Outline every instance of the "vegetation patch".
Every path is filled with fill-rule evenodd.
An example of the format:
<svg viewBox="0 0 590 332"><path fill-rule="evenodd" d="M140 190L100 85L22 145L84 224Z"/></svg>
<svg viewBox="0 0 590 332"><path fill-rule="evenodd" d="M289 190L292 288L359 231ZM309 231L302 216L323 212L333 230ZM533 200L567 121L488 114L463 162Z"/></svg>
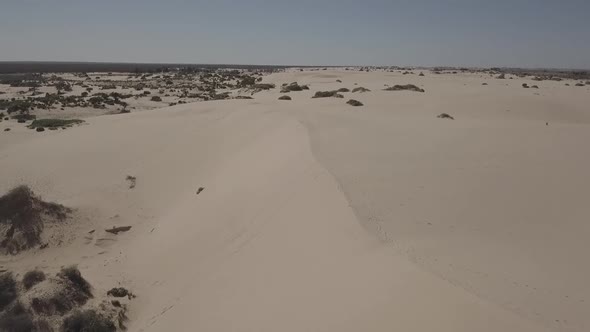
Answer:
<svg viewBox="0 0 590 332"><path fill-rule="evenodd" d="M349 99L351 100L347 101L347 104L353 106L357 107L359 106L363 106L363 103L359 101L353 99Z"/></svg>
<svg viewBox="0 0 590 332"><path fill-rule="evenodd" d="M62 327L62 332L80 332L84 331L95 332L112 332L116 331L116 326L111 320L93 310L86 310L84 311L77 311L65 318Z"/></svg>
<svg viewBox="0 0 590 332"><path fill-rule="evenodd" d="M446 119L454 120L454 117L446 113L441 113L441 114L437 116L437 118Z"/></svg>
<svg viewBox="0 0 590 332"><path fill-rule="evenodd" d="M43 271L37 270L33 270L28 272L23 276L22 282L25 289L27 290L31 288L35 285L45 280L46 278L45 274Z"/></svg>
<svg viewBox="0 0 590 332"><path fill-rule="evenodd" d="M411 84L407 84L405 85L396 85L383 89L386 91L403 91L403 90L419 92L425 92L425 90L415 85Z"/></svg>
<svg viewBox="0 0 590 332"><path fill-rule="evenodd" d="M57 222L65 220L72 211L62 205L43 201L37 196L26 186L18 186L10 191L6 194L0 197L0 232L3 236L0 239L0 249L8 253L15 254L21 251L34 247L40 243L41 235L45 222Z"/></svg>
<svg viewBox="0 0 590 332"><path fill-rule="evenodd" d="M362 93L371 91L372 90L362 87L358 87L356 88L355 88L351 91L354 93L358 92Z"/></svg>
<svg viewBox="0 0 590 332"><path fill-rule="evenodd" d="M16 285L16 281L12 273L8 272L0 274L0 311L4 310L4 309L16 299L18 295Z"/></svg>
<svg viewBox="0 0 590 332"><path fill-rule="evenodd" d="M344 96L340 94L339 95L337 90L332 90L334 91L317 91L312 98L325 98L330 97L341 98L345 97Z"/></svg>
<svg viewBox="0 0 590 332"><path fill-rule="evenodd" d="M33 121L28 127L32 129L39 128L53 128L70 127L74 125L84 123L84 120L76 119L39 119Z"/></svg>

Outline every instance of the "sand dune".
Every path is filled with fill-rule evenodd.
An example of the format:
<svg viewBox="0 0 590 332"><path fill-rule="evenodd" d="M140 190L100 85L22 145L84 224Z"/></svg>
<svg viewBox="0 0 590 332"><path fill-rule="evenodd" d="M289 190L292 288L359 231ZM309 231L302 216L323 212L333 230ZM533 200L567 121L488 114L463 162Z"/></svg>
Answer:
<svg viewBox="0 0 590 332"><path fill-rule="evenodd" d="M253 100L225 100L179 105L146 112L89 118L85 124L61 132L2 134L0 192L25 182L45 198L77 209L78 220L63 246L1 259L0 265L21 273L33 267L56 269L61 265L77 264L99 292L119 284L131 289L139 296L131 302L129 331L360 331L585 331L589 325L590 288L586 284L590 270L585 263L588 209L590 157L582 144L590 138L587 88L566 87L562 82L538 82L539 90L520 88L525 79L498 80L480 75L402 75L398 73L333 71L325 72L286 72L265 77L265 82L310 84L310 91L289 92L292 101L279 101L279 88L255 94ZM372 91L362 93L345 93L345 98L310 98L315 92L362 86ZM385 84L417 84L426 92L384 91ZM131 231L117 235L105 233L104 228L130 224ZM351 97L364 103L360 108L345 105ZM136 176L136 187L130 190L125 177ZM435 117L443 111L452 115L455 121ZM93 228L100 231L81 237Z"/></svg>

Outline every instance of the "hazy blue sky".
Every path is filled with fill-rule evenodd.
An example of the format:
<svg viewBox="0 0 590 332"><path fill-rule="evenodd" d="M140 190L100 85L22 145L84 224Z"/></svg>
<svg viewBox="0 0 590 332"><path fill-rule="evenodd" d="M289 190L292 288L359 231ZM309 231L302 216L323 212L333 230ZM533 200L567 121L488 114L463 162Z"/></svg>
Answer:
<svg viewBox="0 0 590 332"><path fill-rule="evenodd" d="M440 65L590 68L590 0L409 0L405 1L385 0L287 0L240 0L192 1L172 0L164 1L142 0L0 0L0 60L36 60L209 63L335 65Z"/></svg>

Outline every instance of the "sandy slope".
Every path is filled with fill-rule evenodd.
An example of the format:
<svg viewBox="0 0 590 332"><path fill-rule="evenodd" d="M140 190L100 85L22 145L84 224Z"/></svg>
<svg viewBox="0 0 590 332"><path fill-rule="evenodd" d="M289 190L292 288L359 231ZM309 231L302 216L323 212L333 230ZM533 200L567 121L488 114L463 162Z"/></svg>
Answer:
<svg viewBox="0 0 590 332"><path fill-rule="evenodd" d="M21 272L35 266L53 269L76 262L100 292L120 283L137 293L130 315L130 331L359 331L540 331L547 330L582 331L588 326L588 267L584 265L587 210L588 184L585 176L590 160L577 144L588 140L587 89L569 90L559 82L540 82L541 90L520 89L521 80L493 80L480 77L419 77L385 73L340 72L278 73L267 81L311 83L311 91L290 93L294 101L277 101L278 91L256 94L256 99L197 103L146 112L88 119L88 124L64 131L36 133L0 144L0 192L20 183L28 183L45 198L78 208L80 223L71 232L80 235L94 228L99 232L72 240L65 246L0 260L1 265ZM347 99L310 99L313 91L353 86L354 81L374 91L353 97L367 106L355 109L344 104ZM381 92L382 84L423 83L427 93ZM133 225L132 231L114 237L101 230L114 225ZM137 186L130 191L124 178L128 175L137 176ZM435 118L442 111L457 116L455 122Z"/></svg>

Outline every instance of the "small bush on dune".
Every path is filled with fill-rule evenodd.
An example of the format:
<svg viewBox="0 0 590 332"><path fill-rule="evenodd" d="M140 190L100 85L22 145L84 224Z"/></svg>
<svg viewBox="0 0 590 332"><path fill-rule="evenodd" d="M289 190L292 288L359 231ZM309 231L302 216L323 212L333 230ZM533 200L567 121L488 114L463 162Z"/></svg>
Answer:
<svg viewBox="0 0 590 332"><path fill-rule="evenodd" d="M40 282L44 281L46 277L43 271L37 270L33 270L28 272L23 276L22 282L24 286L27 291L29 289Z"/></svg>
<svg viewBox="0 0 590 332"><path fill-rule="evenodd" d="M91 298L92 297L91 286L82 276L80 270L75 266L71 266L64 268L58 273L58 277L69 280L75 288L83 294Z"/></svg>
<svg viewBox="0 0 590 332"><path fill-rule="evenodd" d="M7 272L0 274L0 311L1 311L15 300L17 297L16 281L12 273Z"/></svg>
<svg viewBox="0 0 590 332"><path fill-rule="evenodd" d="M364 106L362 105L364 104L359 101L352 99L351 99L346 103L352 106Z"/></svg>
<svg viewBox="0 0 590 332"><path fill-rule="evenodd" d="M277 99L282 100L291 100L293 99L289 96L285 95L281 96Z"/></svg>
<svg viewBox="0 0 590 332"><path fill-rule="evenodd" d="M21 114L17 114L10 117L18 121L23 121L35 120L36 118L36 116L31 114L25 113Z"/></svg>
<svg viewBox="0 0 590 332"><path fill-rule="evenodd" d="M281 93L287 93L291 91L296 91L309 90L309 87L306 85L300 85L296 82L293 82L289 84L283 84L281 91Z"/></svg>
<svg viewBox="0 0 590 332"><path fill-rule="evenodd" d="M62 332L113 332L117 330L113 322L93 310L86 310L84 311L76 311L65 319L62 326Z"/></svg>
<svg viewBox="0 0 590 332"><path fill-rule="evenodd" d="M6 194L0 197L0 233L5 238L0 238L0 248L4 248L10 253L15 254L25 249L31 248L39 243L44 221L60 221L66 219L71 210L61 205L43 201L38 197L26 186L20 186L13 189Z"/></svg>
<svg viewBox="0 0 590 332"><path fill-rule="evenodd" d="M161 97L157 96L152 96L150 100L153 101L160 102L162 101Z"/></svg>
<svg viewBox="0 0 590 332"><path fill-rule="evenodd" d="M362 92L367 92L372 91L368 89L363 87L357 87L352 90L353 93L359 92L364 93Z"/></svg>
<svg viewBox="0 0 590 332"><path fill-rule="evenodd" d="M340 92L349 92L351 91L347 88L341 88L336 91Z"/></svg>
<svg viewBox="0 0 590 332"><path fill-rule="evenodd" d="M455 120L453 119L455 118L450 115L446 113L441 113L441 114L437 116L437 118L448 119Z"/></svg>
<svg viewBox="0 0 590 332"><path fill-rule="evenodd" d="M20 332L41 331L36 327L32 317L21 303L16 303L13 307L8 310L1 315L0 316L0 331Z"/></svg>
<svg viewBox="0 0 590 332"><path fill-rule="evenodd" d="M333 91L317 91L312 98L324 98L331 97L342 98L344 97L336 92L339 92L335 90Z"/></svg>
<svg viewBox="0 0 590 332"><path fill-rule="evenodd" d="M275 88L275 84L267 83L257 83L259 84L255 84L252 86L254 89L267 90Z"/></svg>
<svg viewBox="0 0 590 332"><path fill-rule="evenodd" d="M386 91L401 91L405 90L419 92L425 92L425 90L420 88L415 85L411 84L407 84L405 85L395 85L391 87L384 89Z"/></svg>
<svg viewBox="0 0 590 332"><path fill-rule="evenodd" d="M40 119L38 120L34 120L28 127L32 129L41 127L42 128L51 128L68 127L73 125L78 124L84 123L84 120L76 119Z"/></svg>

